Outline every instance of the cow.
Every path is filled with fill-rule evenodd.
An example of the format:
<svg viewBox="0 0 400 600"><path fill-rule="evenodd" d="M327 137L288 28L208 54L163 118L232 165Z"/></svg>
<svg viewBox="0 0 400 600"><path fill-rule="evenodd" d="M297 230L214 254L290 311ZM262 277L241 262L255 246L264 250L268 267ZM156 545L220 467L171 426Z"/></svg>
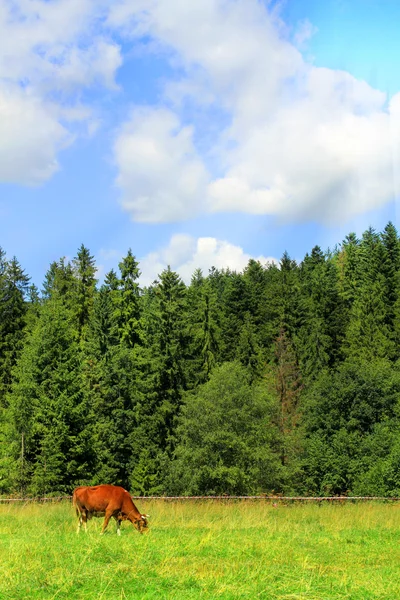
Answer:
<svg viewBox="0 0 400 600"><path fill-rule="evenodd" d="M98 517L103 516L105 517L102 528L101 534L104 534L111 517L115 518L117 525L117 534L120 535L120 529L121 521L125 520L129 520L140 533L147 530L148 526L147 519L149 515L141 514L135 505L129 493L122 487L111 485L99 485L91 487L86 486L76 488L73 493L73 505L76 509L76 513L79 519L77 533L79 533L83 523L87 532L87 520L94 516Z"/></svg>

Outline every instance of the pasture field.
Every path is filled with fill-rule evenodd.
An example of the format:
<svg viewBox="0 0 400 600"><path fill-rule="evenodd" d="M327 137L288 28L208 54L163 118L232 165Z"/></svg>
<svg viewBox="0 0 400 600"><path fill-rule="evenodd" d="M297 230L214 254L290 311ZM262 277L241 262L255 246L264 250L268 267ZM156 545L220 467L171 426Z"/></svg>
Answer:
<svg viewBox="0 0 400 600"><path fill-rule="evenodd" d="M332 505L299 504L274 507L261 501L244 501L232 503L142 501L137 502L139 510L150 513L151 530L142 536L128 522L122 523L122 537L115 536L115 521L110 522L108 534L99 536L102 519L92 519L88 524L88 533L76 534L76 517L70 502L55 504L0 505L0 600L50 599L58 600L209 599L236 599L339 600L400 599L400 504L380 503Z"/></svg>

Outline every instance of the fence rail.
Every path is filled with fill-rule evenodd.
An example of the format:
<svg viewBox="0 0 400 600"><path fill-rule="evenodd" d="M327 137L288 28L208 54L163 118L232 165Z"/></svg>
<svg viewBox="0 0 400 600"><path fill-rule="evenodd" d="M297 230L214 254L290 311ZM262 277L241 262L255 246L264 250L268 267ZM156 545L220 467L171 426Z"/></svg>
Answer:
<svg viewBox="0 0 400 600"><path fill-rule="evenodd" d="M133 500L158 500L175 502L176 501L205 501L255 500L275 503L284 502L345 502L356 502L361 501L365 502L372 501L392 501L390 502L400 501L400 497L361 496L326 496L322 497L300 496L233 496L227 495L205 496L138 496L132 495ZM13 503L33 503L60 502L64 500L71 500L72 496L67 496L47 497L15 498L0 498L0 504Z"/></svg>

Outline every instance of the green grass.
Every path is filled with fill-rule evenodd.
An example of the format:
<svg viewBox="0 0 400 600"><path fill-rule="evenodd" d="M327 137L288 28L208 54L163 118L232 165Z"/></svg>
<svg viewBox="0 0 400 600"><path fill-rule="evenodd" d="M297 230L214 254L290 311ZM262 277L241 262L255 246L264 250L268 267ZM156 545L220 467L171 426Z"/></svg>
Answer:
<svg viewBox="0 0 400 600"><path fill-rule="evenodd" d="M137 503L141 511L150 513L151 528L148 534L141 535L128 523L123 523L121 537L115 536L115 522L110 522L108 535L100 536L102 518L89 521L87 534L76 534L76 518L70 503L48 505L0 505L0 600L51 599L121 600L126 599L266 599L310 600L341 599L400 599L400 504L298 505L273 507L262 502L214 503L165 503L161 501L142 501Z"/></svg>

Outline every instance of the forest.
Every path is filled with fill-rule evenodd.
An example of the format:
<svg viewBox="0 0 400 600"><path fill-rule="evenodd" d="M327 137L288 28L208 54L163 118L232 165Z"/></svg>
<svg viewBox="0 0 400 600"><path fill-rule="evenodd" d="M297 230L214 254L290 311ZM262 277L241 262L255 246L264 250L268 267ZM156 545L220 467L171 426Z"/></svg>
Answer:
<svg viewBox="0 0 400 600"><path fill-rule="evenodd" d="M263 265L251 259L243 272L212 268L207 274L196 269L188 285L168 266L149 287L140 288L140 265L131 250L99 284L95 259L83 244L71 262L62 258L49 266L41 290L34 286L17 259L0 249L0 495L38 496L68 493L79 484L111 483L121 485L138 495L287 494L335 495L340 494L400 496L400 241L395 227L390 221L380 234L370 227L359 240L353 232L333 249L312 248L299 263L284 253L279 263Z"/></svg>

